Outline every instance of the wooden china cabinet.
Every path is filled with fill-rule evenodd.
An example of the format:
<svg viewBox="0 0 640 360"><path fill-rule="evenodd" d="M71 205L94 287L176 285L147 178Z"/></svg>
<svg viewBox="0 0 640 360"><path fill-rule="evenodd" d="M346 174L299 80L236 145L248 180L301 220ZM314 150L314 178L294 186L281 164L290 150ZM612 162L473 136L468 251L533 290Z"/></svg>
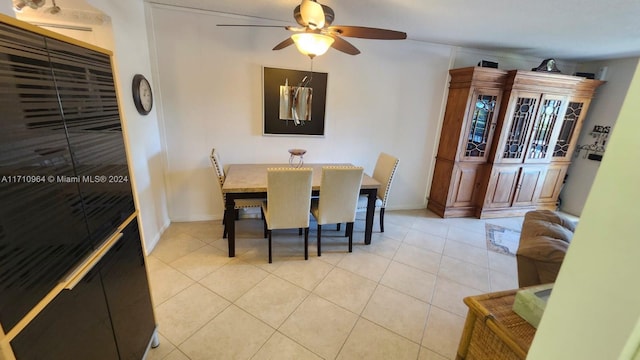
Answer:
<svg viewBox="0 0 640 360"><path fill-rule="evenodd" d="M476 216L480 218L524 215L527 211L540 208L555 209L575 144L591 98L596 88L604 82L553 73L516 70L509 71L487 68L472 67L451 70L450 88L429 200L428 208L443 217Z"/></svg>
<svg viewBox="0 0 640 360"><path fill-rule="evenodd" d="M476 215L476 194L481 175L488 161L497 115L502 96L502 92L508 72L490 68L470 68L454 69L449 71L451 78L448 97L433 178L428 208L443 217L460 217Z"/></svg>
<svg viewBox="0 0 640 360"><path fill-rule="evenodd" d="M604 81L584 79L576 88L568 100L568 105L557 138L541 191L538 200L538 208L553 210L557 209L558 197L564 183L568 168L571 163L573 153L577 144L577 140L594 93L597 87L604 83Z"/></svg>

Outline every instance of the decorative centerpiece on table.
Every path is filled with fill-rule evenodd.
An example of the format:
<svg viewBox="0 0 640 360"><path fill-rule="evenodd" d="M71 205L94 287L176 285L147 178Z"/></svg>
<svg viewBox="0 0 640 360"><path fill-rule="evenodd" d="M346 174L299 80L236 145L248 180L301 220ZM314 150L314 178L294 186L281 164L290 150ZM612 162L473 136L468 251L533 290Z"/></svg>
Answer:
<svg viewBox="0 0 640 360"><path fill-rule="evenodd" d="M306 152L306 150L304 149L289 149L288 151L290 154L289 163L291 167L298 168L302 166L304 162L303 160L303 156Z"/></svg>

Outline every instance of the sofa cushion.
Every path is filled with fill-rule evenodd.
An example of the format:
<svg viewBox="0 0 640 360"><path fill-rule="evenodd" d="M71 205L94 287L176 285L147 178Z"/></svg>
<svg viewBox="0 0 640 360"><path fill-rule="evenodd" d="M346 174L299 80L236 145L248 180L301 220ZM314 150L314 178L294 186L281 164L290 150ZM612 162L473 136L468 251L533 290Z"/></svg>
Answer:
<svg viewBox="0 0 640 360"><path fill-rule="evenodd" d="M560 214L547 210L529 211L525 216L521 233L519 247L516 254L528 257L535 260L553 262L562 261L571 241L575 227L575 223Z"/></svg>

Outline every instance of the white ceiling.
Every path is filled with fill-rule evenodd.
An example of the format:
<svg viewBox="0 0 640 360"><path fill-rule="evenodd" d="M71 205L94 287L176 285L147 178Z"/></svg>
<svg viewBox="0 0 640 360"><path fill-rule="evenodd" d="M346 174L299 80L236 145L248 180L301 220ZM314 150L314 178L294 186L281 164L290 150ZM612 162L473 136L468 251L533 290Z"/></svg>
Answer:
<svg viewBox="0 0 640 360"><path fill-rule="evenodd" d="M392 29L406 32L409 39L413 40L516 53L543 58L554 58L579 61L640 56L640 0L542 0L525 2L516 0L486 0L477 2L466 0L322 0L320 2L331 7L335 13L334 25L357 25ZM273 20L276 25L282 21L296 26L292 13L299 0L144 0L154 3L183 6ZM357 47L359 42L374 40L349 39ZM254 31L281 31L277 29L262 28Z"/></svg>
<svg viewBox="0 0 640 360"><path fill-rule="evenodd" d="M335 13L334 25L356 25L391 29L407 32L408 39L412 40L505 52L537 57L581 61L640 56L640 0L539 0L535 2L527 2L516 0L486 0L479 2L460 0L322 0L320 2L331 7ZM253 17L258 24L296 25L292 12L301 0L143 0L153 3L186 7ZM55 0L59 6L84 10L85 0ZM377 40L347 39L357 47L360 42ZM255 31L283 31L278 29L256 28ZM45 7L51 7L50 0Z"/></svg>

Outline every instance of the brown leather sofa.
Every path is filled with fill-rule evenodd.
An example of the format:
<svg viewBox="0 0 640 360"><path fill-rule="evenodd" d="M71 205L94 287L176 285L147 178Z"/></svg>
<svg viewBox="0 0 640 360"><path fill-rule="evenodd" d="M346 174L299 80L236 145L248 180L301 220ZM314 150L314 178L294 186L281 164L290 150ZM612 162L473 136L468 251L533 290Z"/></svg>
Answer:
<svg viewBox="0 0 640 360"><path fill-rule="evenodd" d="M562 263L574 233L576 224L565 216L559 213L547 210L537 210L526 213L522 227L519 245L516 255L517 261L519 286L522 287L555 282Z"/></svg>

